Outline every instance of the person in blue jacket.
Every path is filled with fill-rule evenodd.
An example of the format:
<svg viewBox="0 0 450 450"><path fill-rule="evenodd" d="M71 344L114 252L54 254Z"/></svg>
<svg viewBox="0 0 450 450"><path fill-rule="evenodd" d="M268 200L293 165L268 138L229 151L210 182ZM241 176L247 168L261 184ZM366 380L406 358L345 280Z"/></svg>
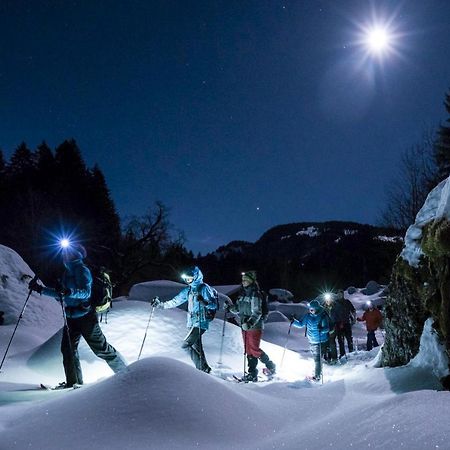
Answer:
<svg viewBox="0 0 450 450"><path fill-rule="evenodd" d="M182 277L188 286L172 299L164 302L157 297L153 298L150 302L152 306L159 308L166 309L174 308L188 301L187 327L189 331L183 342L182 347L188 351L193 362L196 368L210 374L211 369L207 362L204 352L202 342L202 335L207 331L216 311L216 305L213 299L213 293L211 287L203 281L203 275L200 269L196 266L187 270Z"/></svg>
<svg viewBox="0 0 450 450"><path fill-rule="evenodd" d="M299 328L306 326L306 335L310 344L310 350L313 356L315 367L312 379L317 382L321 379L322 371L322 364L321 360L322 356L326 354L328 345L329 335L329 320L328 315L317 300L312 300L309 305L309 312L300 319L293 319L293 325Z"/></svg>
<svg viewBox="0 0 450 450"><path fill-rule="evenodd" d="M92 276L88 267L84 264L83 259L87 256L85 248L79 244L72 244L61 251L65 268L62 278L60 287L56 288L45 287L34 280L29 283L29 288L41 294L55 298L58 302L63 302L67 325L63 331L61 346L66 381L60 384L57 388L62 389L84 384L78 351L79 340L82 336L96 356L106 361L110 367L115 373L126 368L126 364L114 347L108 343L100 327L95 310L90 303Z"/></svg>

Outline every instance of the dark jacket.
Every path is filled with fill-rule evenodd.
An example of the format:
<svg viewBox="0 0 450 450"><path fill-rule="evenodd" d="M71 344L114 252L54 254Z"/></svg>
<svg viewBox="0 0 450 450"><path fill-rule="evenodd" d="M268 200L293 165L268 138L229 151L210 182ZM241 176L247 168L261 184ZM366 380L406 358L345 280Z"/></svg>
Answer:
<svg viewBox="0 0 450 450"><path fill-rule="evenodd" d="M61 280L63 288L70 289L70 293L64 296L65 311L68 318L77 318L82 317L92 311L90 301L92 282L92 276L88 267L83 263L82 259L77 259L65 264L65 270ZM50 296L58 300L61 300L60 291L53 288L44 287L41 294Z"/></svg>
<svg viewBox="0 0 450 450"><path fill-rule="evenodd" d="M332 320L337 326L351 323L355 323L356 311L353 305L349 300L344 298L340 298L334 302L330 315Z"/></svg>
<svg viewBox="0 0 450 450"><path fill-rule="evenodd" d="M247 287L242 287L241 293L236 302L236 304L229 308L232 313L239 314L241 325L246 324L243 329L252 330L262 330L264 327L264 321L262 315L262 299L260 291L257 285L254 283Z"/></svg>

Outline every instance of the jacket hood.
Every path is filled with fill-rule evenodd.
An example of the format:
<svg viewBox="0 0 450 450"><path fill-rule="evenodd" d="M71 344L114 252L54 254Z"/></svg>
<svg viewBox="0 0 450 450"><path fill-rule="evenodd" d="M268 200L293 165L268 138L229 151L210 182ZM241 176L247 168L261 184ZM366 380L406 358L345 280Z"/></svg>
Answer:
<svg viewBox="0 0 450 450"><path fill-rule="evenodd" d="M69 270L73 269L75 266L83 264L83 262L81 258L79 259L75 259L70 261L64 262L64 266Z"/></svg>
<svg viewBox="0 0 450 450"><path fill-rule="evenodd" d="M309 308L314 309L315 309L316 313L320 313L323 309L319 302L316 300L312 300L309 304Z"/></svg>
<svg viewBox="0 0 450 450"><path fill-rule="evenodd" d="M193 276L194 278L191 284L189 285L195 288L202 284L203 282L203 274L200 269L196 266L193 269Z"/></svg>

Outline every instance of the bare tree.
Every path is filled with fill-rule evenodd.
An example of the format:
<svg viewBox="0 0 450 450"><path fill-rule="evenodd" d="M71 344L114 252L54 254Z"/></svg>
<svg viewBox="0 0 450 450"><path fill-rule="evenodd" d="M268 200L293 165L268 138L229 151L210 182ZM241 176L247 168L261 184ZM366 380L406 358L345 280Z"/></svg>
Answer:
<svg viewBox="0 0 450 450"><path fill-rule="evenodd" d="M382 226L393 227L401 230L405 230L414 222L417 213L423 205L428 194L433 187L436 177L437 169L434 157L434 140L432 134L429 132L424 135L422 143L409 148L402 154L397 176L387 188L387 201L385 209L382 211L380 221Z"/></svg>
<svg viewBox="0 0 450 450"><path fill-rule="evenodd" d="M123 237L121 241L119 254L117 256L117 285L126 285L142 271L152 266L169 266L170 270L177 274L176 269L170 266L165 257L169 251L173 251L174 247L183 247L184 239L182 235L174 236L171 230L171 225L168 219L168 210L162 203L157 202L154 208L149 210L147 214L139 217L132 217L124 228Z"/></svg>

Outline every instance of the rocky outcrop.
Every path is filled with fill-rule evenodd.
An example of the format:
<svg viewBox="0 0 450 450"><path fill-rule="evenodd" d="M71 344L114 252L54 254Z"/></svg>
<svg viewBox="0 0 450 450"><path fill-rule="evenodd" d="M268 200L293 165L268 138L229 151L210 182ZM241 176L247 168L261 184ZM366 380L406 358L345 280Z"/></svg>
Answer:
<svg viewBox="0 0 450 450"><path fill-rule="evenodd" d="M450 356L450 211L448 207L450 196L450 180L446 180L433 190L418 215L415 224L411 226L405 238L406 245L401 254L397 259L393 269L389 291L384 308L386 335L383 350L383 365L394 366L406 364L417 355L424 324L428 317L433 319L433 327L445 347L446 354ZM447 376L441 380L446 388L450 388L450 377Z"/></svg>
<svg viewBox="0 0 450 450"><path fill-rule="evenodd" d="M407 364L419 351L420 338L423 328L424 322L430 315L423 301L422 293L424 284L429 277L426 271L421 271L409 266L407 262L399 257L394 266L390 286L390 291L384 306L384 324L386 332L383 350L383 359L384 365L395 366Z"/></svg>

